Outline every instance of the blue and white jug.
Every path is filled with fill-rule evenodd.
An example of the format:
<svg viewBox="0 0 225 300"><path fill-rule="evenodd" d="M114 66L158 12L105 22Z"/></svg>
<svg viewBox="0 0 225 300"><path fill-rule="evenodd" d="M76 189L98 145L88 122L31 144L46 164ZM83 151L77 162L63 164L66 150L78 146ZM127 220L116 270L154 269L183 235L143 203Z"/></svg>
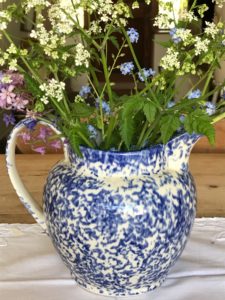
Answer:
<svg viewBox="0 0 225 300"><path fill-rule="evenodd" d="M191 149L200 136L184 134L174 138L165 145L157 145L149 149L125 153L119 152L97 150L81 147L83 157L79 157L68 144L64 146L65 160L59 162L50 172L45 185L43 197L43 211L33 199L25 188L18 174L15 164L15 151L16 135L30 120L19 122L12 132L8 142L6 157L9 176L16 191L21 201L39 224L47 231L57 251L71 272L76 282L82 287L92 292L105 295L116 296L140 294L154 289L160 286L165 279L170 269L182 253L194 221L196 210L196 191L192 176L189 171L188 162Z"/></svg>

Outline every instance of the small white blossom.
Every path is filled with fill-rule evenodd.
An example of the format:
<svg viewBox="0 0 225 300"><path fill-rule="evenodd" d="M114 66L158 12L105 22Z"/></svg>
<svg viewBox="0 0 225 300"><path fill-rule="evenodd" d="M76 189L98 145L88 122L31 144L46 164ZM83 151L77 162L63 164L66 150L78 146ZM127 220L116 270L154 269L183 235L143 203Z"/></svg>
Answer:
<svg viewBox="0 0 225 300"><path fill-rule="evenodd" d="M74 102L77 103L84 103L85 101L85 99L81 96L79 94L75 97Z"/></svg>
<svg viewBox="0 0 225 300"><path fill-rule="evenodd" d="M55 59L59 58L58 51L57 51L59 46L62 45L64 45L66 40L64 36L56 34L53 30L47 31L43 24L37 24L36 29L37 30L32 30L30 34L30 37L38 40L44 51L46 55Z"/></svg>
<svg viewBox="0 0 225 300"><path fill-rule="evenodd" d="M26 56L28 54L28 50L26 49L21 49L20 52L21 56Z"/></svg>
<svg viewBox="0 0 225 300"><path fill-rule="evenodd" d="M9 12L7 11L0 11L0 29L1 31L7 29L7 27L9 23L11 20L11 16Z"/></svg>
<svg viewBox="0 0 225 300"><path fill-rule="evenodd" d="M25 0L27 1L23 1L23 7L25 8L26 12L29 12L30 10L39 6L40 7L49 7L51 5L49 1L43 0Z"/></svg>
<svg viewBox="0 0 225 300"><path fill-rule="evenodd" d="M3 57L6 61L9 57L9 53L5 52L3 55Z"/></svg>
<svg viewBox="0 0 225 300"><path fill-rule="evenodd" d="M160 64L161 67L165 69L170 71L174 71L174 69L179 69L180 67L180 61L178 60L179 54L178 52L171 48L168 48L165 56L161 59Z"/></svg>
<svg viewBox="0 0 225 300"><path fill-rule="evenodd" d="M209 22L206 22L206 26L207 25L205 29L205 33L209 36L211 36L212 38L216 38L215 37L219 32L220 30L215 23L211 22L213 23Z"/></svg>
<svg viewBox="0 0 225 300"><path fill-rule="evenodd" d="M13 59L9 61L9 70L13 71L17 71L17 65L18 67L17 63L17 59Z"/></svg>
<svg viewBox="0 0 225 300"><path fill-rule="evenodd" d="M7 50L6 51L10 54L16 54L17 53L17 49L14 44L11 44Z"/></svg>
<svg viewBox="0 0 225 300"><path fill-rule="evenodd" d="M44 83L41 85L40 86L40 90L44 92L45 94L44 98L42 97L41 101L46 104L48 104L45 102L47 102L49 98L53 98L57 100L59 102L63 100L64 96L65 84L64 82L60 82L56 80L54 78L50 80L49 81L48 83Z"/></svg>
<svg viewBox="0 0 225 300"><path fill-rule="evenodd" d="M161 29L170 29L175 27L174 13L173 2L174 1L168 0L159 0L159 12L155 19L155 21L153 25L160 28Z"/></svg>
<svg viewBox="0 0 225 300"><path fill-rule="evenodd" d="M208 46L210 42L210 40L208 39L203 39L203 41L200 37L196 37L195 40L195 55L200 55L198 54L204 53L208 51Z"/></svg>
<svg viewBox="0 0 225 300"><path fill-rule="evenodd" d="M173 39L176 40L176 39L181 41L183 41L183 42L185 46L190 44L192 41L192 36L191 31L190 29L178 28L177 28L173 36Z"/></svg>
<svg viewBox="0 0 225 300"><path fill-rule="evenodd" d="M46 96L42 96L40 99L41 103L42 101L46 106L49 102L49 101L47 97Z"/></svg>
<svg viewBox="0 0 225 300"><path fill-rule="evenodd" d="M89 65L90 54L84 47L81 43L78 43L75 48L76 53L75 56L75 62L76 66L83 66L88 67Z"/></svg>
<svg viewBox="0 0 225 300"><path fill-rule="evenodd" d="M194 22L192 21L197 21L198 19L194 14L194 12L192 11L183 10L180 14L179 16L179 20L189 23Z"/></svg>
<svg viewBox="0 0 225 300"><path fill-rule="evenodd" d="M2 82L3 83L8 84L12 82L12 80L10 76L8 75L4 75L1 80Z"/></svg>

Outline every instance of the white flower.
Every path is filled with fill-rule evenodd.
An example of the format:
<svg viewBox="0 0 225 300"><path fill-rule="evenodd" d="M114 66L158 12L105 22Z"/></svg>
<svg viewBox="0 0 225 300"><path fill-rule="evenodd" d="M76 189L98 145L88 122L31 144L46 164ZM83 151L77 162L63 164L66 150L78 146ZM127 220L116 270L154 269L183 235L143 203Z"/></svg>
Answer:
<svg viewBox="0 0 225 300"><path fill-rule="evenodd" d="M10 76L8 75L4 75L1 80L2 82L3 83L8 84L12 82L12 80Z"/></svg>
<svg viewBox="0 0 225 300"><path fill-rule="evenodd" d="M9 57L9 53L4 52L6 53L3 54L3 57L6 61Z"/></svg>
<svg viewBox="0 0 225 300"><path fill-rule="evenodd" d="M7 27L9 23L11 20L11 16L9 12L7 11L0 11L0 29L1 31L7 29Z"/></svg>
<svg viewBox="0 0 225 300"><path fill-rule="evenodd" d="M26 56L28 54L28 50L26 49L21 49L20 52L21 56Z"/></svg>
<svg viewBox="0 0 225 300"><path fill-rule="evenodd" d="M204 53L208 51L208 46L210 42L211 41L207 39L203 39L203 41L201 38L197 36L196 38L195 36L195 55L200 55L198 54Z"/></svg>
<svg viewBox="0 0 225 300"><path fill-rule="evenodd" d="M2 31L6 29L7 27L7 23L5 22L0 22L0 31Z"/></svg>
<svg viewBox="0 0 225 300"><path fill-rule="evenodd" d="M23 1L23 7L25 8L26 12L28 12L33 8L35 8L39 6L40 7L49 7L51 5L49 1L43 0L25 0L27 1Z"/></svg>
<svg viewBox="0 0 225 300"><path fill-rule="evenodd" d="M9 70L13 71L17 71L17 65L18 67L17 63L17 59L13 59L9 61Z"/></svg>
<svg viewBox="0 0 225 300"><path fill-rule="evenodd" d="M60 45L64 45L66 40L65 36L60 34L56 34L53 30L47 31L43 24L37 24L36 29L37 30L32 30L29 37L37 39L42 47L46 55L54 59L55 59L59 58L58 51L58 49Z"/></svg>
<svg viewBox="0 0 225 300"><path fill-rule="evenodd" d="M53 98L57 100L59 102L63 100L64 96L65 84L64 82L60 82L53 78L54 79L49 80L49 82L48 83L44 83L39 87L41 91L42 91L45 93L44 97L41 98L41 101L46 104L47 104L49 100L47 99L52 98Z"/></svg>
<svg viewBox="0 0 225 300"><path fill-rule="evenodd" d="M40 101L47 105L49 102L48 98L46 96L42 96L40 99Z"/></svg>
<svg viewBox="0 0 225 300"><path fill-rule="evenodd" d="M76 66L80 66L84 65L87 68L89 65L90 54L84 47L81 43L78 43L75 48L76 53L75 56L75 62Z"/></svg>
<svg viewBox="0 0 225 300"><path fill-rule="evenodd" d="M209 22L206 22L206 26L207 25L205 29L205 33L209 36L211 36L212 38L216 38L215 37L219 32L220 30L215 23L211 22L213 23Z"/></svg>
<svg viewBox="0 0 225 300"><path fill-rule="evenodd" d="M81 5L81 1L80 0L74 1L76 0L70 1L72 0L58 0L57 2L52 5L51 6L48 12L48 16L53 28L54 28L55 32L63 34L70 34L73 30L74 24L77 23L79 24L79 16L81 12L80 5Z"/></svg>
<svg viewBox="0 0 225 300"><path fill-rule="evenodd" d="M159 14L155 19L155 21L153 25L160 28L161 29L167 29L174 28L175 24L174 20L170 15L166 14Z"/></svg>
<svg viewBox="0 0 225 300"><path fill-rule="evenodd" d="M194 21L198 21L198 18L195 16L193 11L190 11L184 10L180 13L179 18L179 20L189 23L193 22Z"/></svg>
<svg viewBox="0 0 225 300"><path fill-rule="evenodd" d="M178 60L179 54L178 52L171 48L168 48L165 56L161 59L160 64L161 67L165 69L170 71L174 71L174 69L179 69L180 67L180 61Z"/></svg>
<svg viewBox="0 0 225 300"><path fill-rule="evenodd" d="M168 0L160 0L159 3L159 11L157 16L153 25L158 27L161 29L170 29L175 27L174 13L173 2L174 1Z"/></svg>
<svg viewBox="0 0 225 300"><path fill-rule="evenodd" d="M7 50L6 51L10 54L16 54L17 53L17 49L14 44L11 44Z"/></svg>
<svg viewBox="0 0 225 300"><path fill-rule="evenodd" d="M185 46L186 45L187 45L191 43L192 41L192 36L191 31L190 29L178 28L177 28L173 37L173 39L175 39L182 40Z"/></svg>

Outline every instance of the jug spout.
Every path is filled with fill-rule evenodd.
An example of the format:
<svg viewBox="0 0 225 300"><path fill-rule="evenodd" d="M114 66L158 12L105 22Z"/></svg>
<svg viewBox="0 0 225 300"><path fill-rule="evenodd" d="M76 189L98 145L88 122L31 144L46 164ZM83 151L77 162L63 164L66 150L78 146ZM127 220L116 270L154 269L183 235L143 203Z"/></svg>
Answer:
<svg viewBox="0 0 225 300"><path fill-rule="evenodd" d="M173 170L179 172L181 172L188 171L189 167L189 157L192 149L196 142L200 139L202 135L196 134L191 134L185 133L181 135L176 137L168 142L165 147L165 153L167 165L167 169Z"/></svg>

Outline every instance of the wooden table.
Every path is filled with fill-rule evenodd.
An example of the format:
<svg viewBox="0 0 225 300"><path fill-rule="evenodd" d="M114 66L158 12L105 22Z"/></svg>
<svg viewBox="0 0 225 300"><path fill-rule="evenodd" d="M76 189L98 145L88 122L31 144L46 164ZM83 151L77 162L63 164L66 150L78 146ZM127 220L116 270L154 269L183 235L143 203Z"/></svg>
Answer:
<svg viewBox="0 0 225 300"><path fill-rule="evenodd" d="M198 193L198 216L213 217L225 217L225 154L204 154L192 153L190 161L190 168L196 182ZM50 168L58 161L62 158L62 155L56 154L51 154L42 156L34 154L19 154L17 157L17 166L23 180L31 194L41 203L42 195L42 191L47 174ZM5 159L4 155L0 155L0 223L33 223L34 221L32 217L28 214L23 206L20 202L12 187L8 177L5 165Z"/></svg>

